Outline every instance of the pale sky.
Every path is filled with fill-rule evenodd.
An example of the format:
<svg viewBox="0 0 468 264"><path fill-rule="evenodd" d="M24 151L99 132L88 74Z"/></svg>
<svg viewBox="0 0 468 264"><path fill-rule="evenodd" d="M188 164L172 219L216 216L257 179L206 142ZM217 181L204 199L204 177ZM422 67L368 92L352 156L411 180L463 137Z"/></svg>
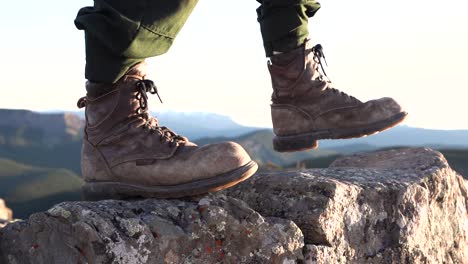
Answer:
<svg viewBox="0 0 468 264"><path fill-rule="evenodd" d="M464 0L400 0L388 1L363 0L359 1L321 1L323 7L309 23L312 40L323 45L329 67L327 72L335 87L364 100L387 96L395 97L411 115L406 124L419 127L446 129L468 129L468 14L468 2ZM155 111L171 110L213 112L230 116L243 125L270 126L270 101L271 87L255 12L256 1L201 0L168 54L148 60L150 67L149 75L159 88L164 104L160 104L156 98L151 99L150 108ZM76 110L76 100L85 94L84 85L84 33L75 29L73 22L76 13L80 7L93 4L90 0L78 0L68 1L58 0L38 1L26 0L22 1L4 1L0 10L0 31L2 35L0 43L1 73L2 78L0 108L21 108L35 110Z"/></svg>

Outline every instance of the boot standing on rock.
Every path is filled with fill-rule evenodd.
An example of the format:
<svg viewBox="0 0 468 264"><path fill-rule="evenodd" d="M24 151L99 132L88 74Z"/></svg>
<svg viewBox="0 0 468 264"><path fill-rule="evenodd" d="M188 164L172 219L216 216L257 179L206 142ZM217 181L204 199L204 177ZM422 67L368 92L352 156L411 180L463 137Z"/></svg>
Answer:
<svg viewBox="0 0 468 264"><path fill-rule="evenodd" d="M94 6L81 8L75 21L77 28L85 31L87 95L78 101L78 107L86 107L86 123L82 155L82 172L85 182L83 190L86 199L92 199L144 197L173 198L198 195L228 188L252 176L257 169L257 165L239 144L227 142L199 147L186 138L159 124L158 120L150 115L148 108L148 93L157 95L161 101L157 88L151 80L146 79L145 59L166 53L196 4L197 0L150 1L94 0ZM391 127L402 121L406 115L394 100L387 98L364 103L355 98L333 88L322 68L323 51L320 45L312 47L308 30L308 18L313 16L321 6L315 1L256 0L261 4L257 11L259 21L273 86L272 103L271 107L274 131L276 135L272 144L277 151L294 151L316 148L318 139L358 137L375 133Z"/></svg>

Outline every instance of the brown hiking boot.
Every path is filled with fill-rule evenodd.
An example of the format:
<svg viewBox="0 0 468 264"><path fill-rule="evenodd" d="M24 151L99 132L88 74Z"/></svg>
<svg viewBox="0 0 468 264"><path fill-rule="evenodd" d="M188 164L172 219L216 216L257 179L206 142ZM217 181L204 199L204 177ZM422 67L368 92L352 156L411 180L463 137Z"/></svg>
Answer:
<svg viewBox="0 0 468 264"><path fill-rule="evenodd" d="M274 149L281 152L296 151L315 148L318 146L317 139L339 139L360 137L376 133L392 127L403 121L407 114L396 101L390 98L383 98L363 103L357 99L331 87L331 83L326 76L321 59L325 59L320 45L312 47L309 39L303 46L290 52L272 56L268 65L271 75L273 90L271 110L274 131L276 135L273 140Z"/></svg>
<svg viewBox="0 0 468 264"><path fill-rule="evenodd" d="M82 172L85 183L83 190L84 198L91 200L147 197L162 198L174 198L192 196L220 190L230 187L248 178L256 172L257 166L241 146L233 142L214 144L199 147L165 127L159 125L157 119L151 116L148 111L147 92L157 95L157 90L152 81L145 79L145 64L141 63L133 68L115 84L112 91L96 98L84 97L77 102L79 107L86 107L86 123L81 162ZM87 86L105 85L88 82Z"/></svg>

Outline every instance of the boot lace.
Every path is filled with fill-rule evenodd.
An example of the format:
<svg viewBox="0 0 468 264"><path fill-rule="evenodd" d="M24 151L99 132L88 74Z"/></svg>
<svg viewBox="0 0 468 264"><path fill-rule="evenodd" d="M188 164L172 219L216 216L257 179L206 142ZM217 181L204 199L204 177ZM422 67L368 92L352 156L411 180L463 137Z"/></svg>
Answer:
<svg viewBox="0 0 468 264"><path fill-rule="evenodd" d="M147 111L148 109L148 97L147 93L153 94L157 95L161 103L163 103L159 94L156 86L153 81L143 79L145 80L140 80L136 83L137 89L136 99L139 100L139 106L137 110L136 109L137 114L140 114Z"/></svg>
<svg viewBox="0 0 468 264"><path fill-rule="evenodd" d="M329 92L334 94L345 98L354 102L360 102L358 99L353 96L351 96L337 89L330 87L331 83L330 79L326 73L323 65L323 61L328 68L328 66L323 50L323 48L321 44L317 44L312 48L313 58L317 65L316 70L319 74L318 80L323 81L328 83L328 84L324 91Z"/></svg>
<svg viewBox="0 0 468 264"><path fill-rule="evenodd" d="M159 94L156 86L153 81L144 79L136 82L137 91L136 98L139 102L139 106L136 111L136 114L146 121L143 126L143 128L148 130L151 134L158 134L161 142L168 142L170 146L174 146L179 143L188 142L187 138L179 135L174 132L168 128L164 126L159 126L159 123L157 119L151 116L148 110L148 97L147 93L156 94L161 103L163 103Z"/></svg>

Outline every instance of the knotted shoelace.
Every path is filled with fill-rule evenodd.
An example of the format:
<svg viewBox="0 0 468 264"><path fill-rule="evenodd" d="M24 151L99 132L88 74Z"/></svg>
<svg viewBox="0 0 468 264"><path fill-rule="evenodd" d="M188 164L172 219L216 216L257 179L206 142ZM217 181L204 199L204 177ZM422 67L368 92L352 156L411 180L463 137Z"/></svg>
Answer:
<svg viewBox="0 0 468 264"><path fill-rule="evenodd" d="M343 92L337 89L333 88L330 87L331 83L331 81L327 74L326 74L322 61L322 59L326 66L328 66L323 50L323 48L321 44L317 44L312 48L313 58L314 60L320 68L318 67L317 66L316 70L319 74L318 80L323 81L328 83L328 84L325 90L346 98L352 100L350 101L360 102L358 99Z"/></svg>
<svg viewBox="0 0 468 264"><path fill-rule="evenodd" d="M146 122L143 126L144 129L148 129L151 134L157 133L160 138L160 142L164 141L169 142L170 146L174 146L178 143L186 142L187 138L184 137L177 134L168 128L164 126L159 126L158 120L150 115L148 111L148 97L147 93L156 94L161 103L163 103L159 94L156 86L153 81L144 79L136 82L137 91L136 98L139 102L139 106L136 111L137 115L141 116ZM155 120L155 124L152 124L151 120Z"/></svg>

